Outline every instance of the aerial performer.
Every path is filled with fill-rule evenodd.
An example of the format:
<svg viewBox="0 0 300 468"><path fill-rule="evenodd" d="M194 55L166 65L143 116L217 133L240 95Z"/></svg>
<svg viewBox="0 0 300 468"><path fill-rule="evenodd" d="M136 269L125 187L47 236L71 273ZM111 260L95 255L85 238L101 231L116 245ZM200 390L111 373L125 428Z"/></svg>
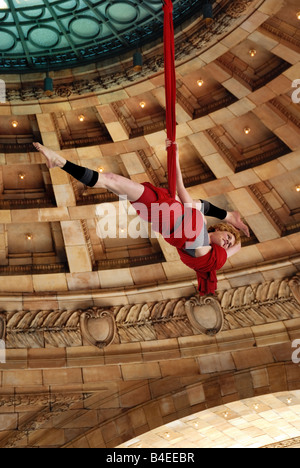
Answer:
<svg viewBox="0 0 300 468"><path fill-rule="evenodd" d="M116 174L110 173L100 173L75 164L64 159L61 155L39 143L34 143L35 148L45 156L49 168L59 167L87 186L106 189L121 197L126 197L141 218L151 224L153 231L160 233L169 244L176 248L183 263L196 272L198 281L198 290L200 295L214 294L217 288L217 279L216 272L223 267L229 257L238 252L241 248L240 230L249 237L249 230L242 220L240 214L236 211L228 212L204 200L193 200L185 188L181 171L178 146L176 142L176 91L175 56L173 17L173 5L171 0L165 0L164 9L164 43L165 65L166 111L167 133L166 147L168 154L168 189L157 187L148 182L141 184ZM206 216L218 218L221 222L207 229Z"/></svg>
<svg viewBox="0 0 300 468"><path fill-rule="evenodd" d="M35 148L45 156L49 168L59 167L87 186L106 189L121 197L127 197L141 218L151 223L154 231L162 234L166 241L177 249L183 263L197 272L199 295L214 294L217 287L216 271L222 268L228 258L239 251L241 247L240 235L239 230L249 235L248 227L244 224L238 212L227 212L215 206L207 201L193 200L184 186L179 163L179 153L176 145L177 185L177 195L173 198L167 189L156 187L148 182L141 184L116 174L110 173L100 173L67 161L61 155L39 143L34 143ZM205 216L211 216L224 221L207 229ZM173 144L167 140L167 146Z"/></svg>

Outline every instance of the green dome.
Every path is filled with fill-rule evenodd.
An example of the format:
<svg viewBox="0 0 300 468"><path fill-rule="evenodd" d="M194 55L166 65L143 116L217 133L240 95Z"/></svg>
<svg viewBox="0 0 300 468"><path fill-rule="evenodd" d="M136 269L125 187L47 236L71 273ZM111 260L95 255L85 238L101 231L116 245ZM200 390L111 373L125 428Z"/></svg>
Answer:
<svg viewBox="0 0 300 468"><path fill-rule="evenodd" d="M162 0L112 0L108 1L72 0L0 0L0 64L2 73L19 73L50 69L57 69L82 65L83 63L99 61L131 51L162 36L163 26ZM192 16L202 14L202 6L208 0L174 0L174 22L177 27Z"/></svg>

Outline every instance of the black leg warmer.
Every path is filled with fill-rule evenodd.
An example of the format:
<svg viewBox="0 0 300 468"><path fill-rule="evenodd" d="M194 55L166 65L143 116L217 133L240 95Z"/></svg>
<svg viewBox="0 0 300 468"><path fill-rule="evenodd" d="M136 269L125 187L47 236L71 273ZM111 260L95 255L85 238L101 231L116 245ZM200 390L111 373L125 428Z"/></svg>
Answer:
<svg viewBox="0 0 300 468"><path fill-rule="evenodd" d="M209 202L205 200L203 201L202 199L202 203L204 204L204 214L208 216L217 218L221 220L223 220L225 219L227 215L227 211L224 210L215 206Z"/></svg>
<svg viewBox="0 0 300 468"><path fill-rule="evenodd" d="M90 187L94 187L95 186L97 182L99 177L99 173L95 171L89 169L75 164L68 161L67 161L66 165L62 168L65 171L81 182L85 185Z"/></svg>

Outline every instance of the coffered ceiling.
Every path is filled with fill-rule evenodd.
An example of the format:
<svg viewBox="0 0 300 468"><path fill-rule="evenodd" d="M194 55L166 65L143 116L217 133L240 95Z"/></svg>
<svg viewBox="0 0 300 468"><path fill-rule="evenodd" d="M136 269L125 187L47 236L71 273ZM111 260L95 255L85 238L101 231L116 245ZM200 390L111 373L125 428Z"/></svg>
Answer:
<svg viewBox="0 0 300 468"><path fill-rule="evenodd" d="M288 17L284 6L277 5L276 17L269 11L253 19L246 3L241 6L238 14L225 4L220 5L213 29L207 30L206 49L199 56L197 26L204 27L200 17L185 34L176 37L177 75L177 134L184 180L194 198L207 198L229 210L238 209L250 225L252 238L243 240L244 245L258 262L277 257L273 248L267 255L264 243L284 236L288 238L288 252L292 253L296 247L292 236L299 230L299 168L296 155L300 144L299 129L300 115L298 105L292 102L292 80L297 76L297 24L295 6L291 1ZM100 171L117 173L141 182L147 180L166 187L165 114L164 79L162 70L150 73L151 53L145 55L145 70L129 78L129 61L123 63L123 73L118 63L102 70L100 88L91 92L90 85L100 78L100 72L88 65L84 80L69 68L63 71L68 97L58 96L62 83L61 72L54 73L55 95L34 100L39 92L39 74L36 88L32 84L33 75L24 80L7 79L7 103L1 106L1 126L3 207L26 207L26 216L12 212L11 222L28 219L35 223L47 216L38 211L44 207L70 207L69 216L62 219L85 233L70 240L69 235L63 252L55 257L62 266L65 256L69 261L62 269L72 274L97 271L100 279L102 271L133 269L131 282L135 282L133 270L144 263L156 269L158 281L165 281L169 260L176 260L161 242L153 239L133 240L119 233L115 239L102 239L97 230L99 218L95 217L95 205L115 201L117 197L102 190L89 189L60 171L49 172L39 154L35 153L32 142L37 140L64 152L66 158ZM82 264L71 258L77 248L87 256ZM183 48L194 43L197 49L188 49L183 65L179 60ZM241 255L227 262L232 267L244 260ZM146 273L138 278L146 282L154 277ZM156 59L160 64L161 45L157 44ZM213 31L223 35L222 41L215 41ZM107 76L116 81L103 88ZM35 245L43 245L37 239L35 234ZM6 270L10 272L8 260Z"/></svg>
<svg viewBox="0 0 300 468"><path fill-rule="evenodd" d="M197 280L193 272L180 263L177 253L162 238L147 237L148 225L142 222L138 239L128 235L129 225L138 221L126 203L104 189L89 189L58 168L48 170L44 159L32 146L33 141L40 141L61 154L68 160L101 172L114 172L138 182L148 181L160 187L167 187L167 158L162 40L153 41L161 29L161 12L157 2L41 2L43 5L6 1L24 23L28 19L33 27L22 43L16 39L14 46L23 53L39 39L58 41L53 25L44 24L49 9L57 14L50 20L68 28L75 45L65 52L63 64L61 50L67 35L61 34L58 44L46 49L41 42L39 53L14 58L14 50L2 50L2 64L21 66L19 71L39 68L39 73L0 74L6 87L6 101L0 104L0 338L6 345L6 364L0 364L0 447L115 447L152 429L187 416L189 429L195 413L221 405L274 393L268 404L263 401L260 416L250 408L250 416L264 417L265 404L275 417L282 391L287 399L291 392L300 390L299 366L291 361L292 341L300 338L300 104L295 99L294 81L300 79L299 7L297 0L222 0L214 4L214 21L207 29L202 16L191 13L191 22L183 23L176 33L177 138L184 181L193 199L205 199L227 210L238 210L250 228L251 238L241 237L243 247L218 274L218 293L202 304L196 296ZM129 54L91 64L100 50L95 48L96 23L90 12L105 11L111 19L98 21L98 34ZM143 48L144 66L141 72L133 71L132 50L136 47L134 25L142 25L152 44ZM54 61L50 75L55 83L52 97L44 94L43 88L47 59ZM13 47L13 36L1 30L12 14L7 14L2 1L0 35ZM182 8L193 7L197 2L175 2L175 22ZM116 223L104 227L105 213L116 213ZM84 65L74 68L78 50L86 55ZM233 407L232 425L242 420ZM118 35L106 29L118 23ZM103 44L101 59L106 57L108 43ZM294 394L295 414L298 412L298 395ZM262 445L275 442L262 435ZM82 45L92 40L94 46L89 50ZM121 11L126 16L123 23L116 17ZM124 44L124 38L132 38L132 47ZM92 28L80 39L88 23ZM101 229L106 228L112 236L104 236ZM276 427L267 428L276 436ZM197 326L196 315L204 324ZM16 35L21 23L14 25Z"/></svg>

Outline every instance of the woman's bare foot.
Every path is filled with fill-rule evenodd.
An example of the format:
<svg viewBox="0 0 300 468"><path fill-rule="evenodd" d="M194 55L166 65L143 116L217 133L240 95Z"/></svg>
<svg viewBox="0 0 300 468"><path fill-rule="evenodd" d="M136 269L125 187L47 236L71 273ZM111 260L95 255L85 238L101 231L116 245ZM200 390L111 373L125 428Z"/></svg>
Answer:
<svg viewBox="0 0 300 468"><path fill-rule="evenodd" d="M48 168L60 167L62 168L66 164L66 160L54 151L44 146L37 142L33 143L34 147L41 153L45 156L47 160L47 164Z"/></svg>

